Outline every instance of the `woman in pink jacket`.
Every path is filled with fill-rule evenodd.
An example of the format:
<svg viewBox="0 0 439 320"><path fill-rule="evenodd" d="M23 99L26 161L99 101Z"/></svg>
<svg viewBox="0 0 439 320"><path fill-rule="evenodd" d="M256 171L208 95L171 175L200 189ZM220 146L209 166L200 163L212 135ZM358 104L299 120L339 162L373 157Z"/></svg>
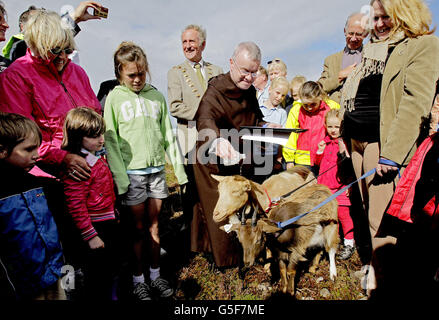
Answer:
<svg viewBox="0 0 439 320"><path fill-rule="evenodd" d="M21 114L35 121L42 131L43 139L39 151L41 159L31 173L40 176L59 176L61 170L67 171L75 180L88 179L90 169L83 158L60 149L63 134L62 129L64 119L68 111L79 106L90 106L100 113L101 107L90 85L89 78L81 67L71 62L68 56L75 48L72 32L68 28L63 26L59 15L54 12L43 10L36 10L29 20L25 32L24 38L29 48L25 56L17 60L8 68L0 74L0 111Z"/></svg>
<svg viewBox="0 0 439 320"><path fill-rule="evenodd" d="M347 177L343 177L340 169L344 165L341 161L339 156L339 143L344 143L340 138L341 115L340 111L336 109L330 109L325 116L326 137L318 145L315 162L319 167L319 175L317 179L317 183L327 185L333 193L337 192L344 187L344 182ZM338 217L343 230L344 240L342 251L338 255L339 259L344 260L349 259L355 251L354 234L354 228L353 221L350 215L350 209L351 203L348 194L348 190L337 197L338 205Z"/></svg>

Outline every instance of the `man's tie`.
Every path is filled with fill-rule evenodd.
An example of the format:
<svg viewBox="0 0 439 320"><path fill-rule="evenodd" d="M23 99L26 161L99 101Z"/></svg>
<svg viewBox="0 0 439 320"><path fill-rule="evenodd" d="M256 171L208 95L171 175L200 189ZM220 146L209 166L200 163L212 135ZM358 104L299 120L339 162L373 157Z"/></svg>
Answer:
<svg viewBox="0 0 439 320"><path fill-rule="evenodd" d="M201 71L201 65L199 63L195 63L194 68L195 66L197 76L204 90L208 89L204 78Z"/></svg>

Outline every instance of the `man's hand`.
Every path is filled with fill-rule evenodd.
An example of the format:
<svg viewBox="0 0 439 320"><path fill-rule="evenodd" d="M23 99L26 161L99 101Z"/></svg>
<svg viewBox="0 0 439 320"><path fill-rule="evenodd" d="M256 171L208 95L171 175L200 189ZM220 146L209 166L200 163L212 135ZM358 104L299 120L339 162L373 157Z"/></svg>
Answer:
<svg viewBox="0 0 439 320"><path fill-rule="evenodd" d="M286 166L287 170L293 168L294 167L294 163L290 162L286 164Z"/></svg>
<svg viewBox="0 0 439 320"><path fill-rule="evenodd" d="M265 127L270 128L282 128L282 125L275 123L267 123L267 126Z"/></svg>
<svg viewBox="0 0 439 320"><path fill-rule="evenodd" d="M90 249L94 250L95 249L103 248L105 247L104 242L99 238L101 237L97 236L89 240L88 241L88 242Z"/></svg>
<svg viewBox="0 0 439 320"><path fill-rule="evenodd" d="M226 159L231 159L235 158L239 156L239 154L233 147L229 141L225 139L218 139L217 142L216 151L216 155L221 158Z"/></svg>
<svg viewBox="0 0 439 320"><path fill-rule="evenodd" d="M340 83L344 81L352 71L355 68L356 64L355 62L354 64L350 65L344 69L339 72L338 79Z"/></svg>
<svg viewBox="0 0 439 320"><path fill-rule="evenodd" d="M91 171L85 159L82 157L78 155L70 153L69 153L64 157L63 162L66 167L66 170L69 176L73 179L77 181L82 181L86 180L90 178L90 174L89 174Z"/></svg>
<svg viewBox="0 0 439 320"><path fill-rule="evenodd" d="M97 9L104 7L99 3L94 1L82 1L71 15L72 19L77 23L84 21L95 19L101 19L101 17L95 16L89 13L88 12L88 8L92 8Z"/></svg>

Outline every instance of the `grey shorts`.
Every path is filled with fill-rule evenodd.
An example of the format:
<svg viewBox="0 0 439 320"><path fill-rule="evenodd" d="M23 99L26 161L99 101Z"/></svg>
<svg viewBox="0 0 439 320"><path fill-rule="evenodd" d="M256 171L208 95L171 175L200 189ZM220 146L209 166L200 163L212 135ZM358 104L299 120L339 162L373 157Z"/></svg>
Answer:
<svg viewBox="0 0 439 320"><path fill-rule="evenodd" d="M169 194L168 189L166 182L165 172L163 169L162 171L155 173L143 175L129 174L128 175L130 182L127 192L122 200L122 204L129 206L136 205L145 202L149 198L163 199L167 198Z"/></svg>

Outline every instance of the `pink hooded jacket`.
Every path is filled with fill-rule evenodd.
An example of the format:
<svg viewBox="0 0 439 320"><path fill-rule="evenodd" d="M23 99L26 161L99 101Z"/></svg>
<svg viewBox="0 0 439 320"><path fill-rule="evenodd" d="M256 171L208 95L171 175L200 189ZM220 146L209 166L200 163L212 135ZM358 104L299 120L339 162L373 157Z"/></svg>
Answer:
<svg viewBox="0 0 439 320"><path fill-rule="evenodd" d="M91 107L101 115L101 107L90 85L88 76L81 67L69 61L61 75L50 61L33 56L28 48L26 55L18 59L0 74L0 111L20 114L34 120L42 131L42 143L39 149L42 164L57 170L68 152L60 149L62 143L64 118L70 109L81 106ZM51 176L36 167L30 173L39 176Z"/></svg>
<svg viewBox="0 0 439 320"><path fill-rule="evenodd" d="M115 210L114 205L116 198L114 191L114 187L112 175L107 162L103 156L97 158L93 155L89 155L86 159L91 169L90 178L85 181L76 181L72 179L68 175L62 174L61 179L64 186L64 192L66 196L66 203L68 211L72 215L74 222L84 241L87 241L98 235L92 224L115 219Z"/></svg>
<svg viewBox="0 0 439 320"><path fill-rule="evenodd" d="M337 165L339 148L338 139L332 139L326 135L324 139L326 146L322 154L316 154L315 164L320 165L319 172L324 174L318 176L317 183L325 185L329 187L332 193L334 193L343 188L344 186L340 179L338 175L338 167ZM339 205L346 206L350 206L351 202L345 192L336 197ZM328 171L325 173L322 172Z"/></svg>

